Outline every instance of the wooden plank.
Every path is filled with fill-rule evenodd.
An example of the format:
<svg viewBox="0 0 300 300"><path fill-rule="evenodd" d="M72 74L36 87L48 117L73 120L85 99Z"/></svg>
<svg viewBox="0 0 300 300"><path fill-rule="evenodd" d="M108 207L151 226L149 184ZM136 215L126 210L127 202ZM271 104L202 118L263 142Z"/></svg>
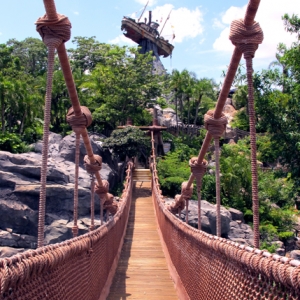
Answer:
<svg viewBox="0 0 300 300"><path fill-rule="evenodd" d="M126 234L122 251L117 270L107 299L113 300L120 299L159 299L166 300L173 299L178 299L173 283L171 279L163 252L161 246L157 230L154 211L151 196L151 184L147 182L137 182L135 185L130 214Z"/></svg>

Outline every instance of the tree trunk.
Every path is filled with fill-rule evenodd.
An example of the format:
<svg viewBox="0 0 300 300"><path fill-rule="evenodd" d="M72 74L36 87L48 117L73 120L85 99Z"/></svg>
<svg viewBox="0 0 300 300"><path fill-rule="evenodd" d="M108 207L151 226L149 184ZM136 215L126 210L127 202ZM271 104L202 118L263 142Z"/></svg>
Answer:
<svg viewBox="0 0 300 300"><path fill-rule="evenodd" d="M1 121L2 127L2 131L3 135L5 131L5 109L4 100L4 96L2 92L1 94Z"/></svg>
<svg viewBox="0 0 300 300"><path fill-rule="evenodd" d="M178 128L179 130L178 125L178 98L176 94L175 98L176 104L175 103L176 115L176 134L178 137Z"/></svg>
<svg viewBox="0 0 300 300"><path fill-rule="evenodd" d="M199 107L202 99L202 95L200 95L198 101L196 103L196 109L194 123L192 124L196 125L198 116Z"/></svg>
<svg viewBox="0 0 300 300"><path fill-rule="evenodd" d="M188 116L187 125L188 123L187 135L189 135L190 129L189 125L190 127L190 99L191 98L187 97L188 109Z"/></svg>

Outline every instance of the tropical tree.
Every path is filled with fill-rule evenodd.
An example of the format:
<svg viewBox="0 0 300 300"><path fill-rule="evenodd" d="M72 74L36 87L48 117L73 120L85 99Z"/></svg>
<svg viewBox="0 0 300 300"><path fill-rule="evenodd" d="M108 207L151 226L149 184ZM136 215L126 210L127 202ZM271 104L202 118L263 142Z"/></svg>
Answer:
<svg viewBox="0 0 300 300"><path fill-rule="evenodd" d="M105 123L111 128L115 128L116 124L121 123L125 123L128 117L132 119L136 125L144 125L142 116L150 116L144 109L153 105L155 99L162 94L164 76L152 74L152 65L153 57L149 54L140 54L137 49L112 45L105 55L105 59L103 63L99 63L91 73L92 74L86 76L86 80L80 87L89 90L89 100L94 109L93 114L93 118L96 122ZM149 117L145 118L149 122Z"/></svg>

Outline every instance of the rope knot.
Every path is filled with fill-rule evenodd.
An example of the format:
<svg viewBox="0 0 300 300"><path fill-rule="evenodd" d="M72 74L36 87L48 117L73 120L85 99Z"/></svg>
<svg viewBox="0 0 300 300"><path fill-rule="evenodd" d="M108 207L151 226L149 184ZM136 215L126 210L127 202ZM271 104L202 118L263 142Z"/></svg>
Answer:
<svg viewBox="0 0 300 300"><path fill-rule="evenodd" d="M42 38L42 39L46 46L54 45L57 48L62 42L66 42L70 39L71 35L71 24L69 20L66 16L59 14L57 14L57 18L55 19L48 19L48 16L45 14L44 16L39 18L36 22L36 29L39 33Z"/></svg>
<svg viewBox="0 0 300 300"><path fill-rule="evenodd" d="M102 157L98 155L94 155L95 163L91 163L90 159L87 154L86 156L85 154L84 161L84 165L86 169L86 171L90 174L94 174L100 171L102 166Z"/></svg>
<svg viewBox="0 0 300 300"><path fill-rule="evenodd" d="M107 210L110 214L115 215L118 210L118 205L117 201L114 200L114 196L112 194L108 193L107 196L106 200L103 206L103 208Z"/></svg>
<svg viewBox="0 0 300 300"><path fill-rule="evenodd" d="M198 178L202 178L206 171L208 163L205 159L200 163L198 163L198 157L192 157L189 161L189 165L191 169L191 171L197 180Z"/></svg>
<svg viewBox="0 0 300 300"><path fill-rule="evenodd" d="M101 198L101 196L105 196L105 202L106 200L106 194L108 193L109 189L109 182L106 180L102 180L102 186L100 186L96 183L95 189L95 193Z"/></svg>
<svg viewBox="0 0 300 300"><path fill-rule="evenodd" d="M188 187L188 182L183 182L181 186L181 196L183 199L184 200L189 200L191 197L193 193L193 183L188 189L187 185Z"/></svg>
<svg viewBox="0 0 300 300"><path fill-rule="evenodd" d="M245 26L243 19L239 19L232 21L230 29L230 33L229 38L234 45L239 48L239 50L243 52L245 58L253 58L256 50L257 50L259 44L261 44L263 40L263 32L258 22L254 22L252 26Z"/></svg>
<svg viewBox="0 0 300 300"><path fill-rule="evenodd" d="M214 110L210 110L205 114L204 119L205 127L213 137L218 139L219 138L221 137L226 128L227 123L227 119L225 115L222 112L222 116L220 118L216 119L214 117Z"/></svg>
<svg viewBox="0 0 300 300"><path fill-rule="evenodd" d="M82 133L84 129L90 125L91 125L92 121L91 113L89 109L87 107L83 106L81 106L81 110L82 114L79 116L77 116L75 115L73 107L70 108L67 113L66 120L67 118L67 123L71 126L73 131L78 133Z"/></svg>

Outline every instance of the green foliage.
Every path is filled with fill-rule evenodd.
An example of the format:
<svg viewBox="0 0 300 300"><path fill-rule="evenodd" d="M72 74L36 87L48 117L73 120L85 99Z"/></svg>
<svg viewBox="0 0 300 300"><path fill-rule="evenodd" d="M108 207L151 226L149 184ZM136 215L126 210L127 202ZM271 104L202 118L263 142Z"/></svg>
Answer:
<svg viewBox="0 0 300 300"><path fill-rule="evenodd" d="M243 86L239 86L238 88L235 92L233 96L233 102L236 109L238 110L242 108L247 106L248 94L248 86L246 85L241 85Z"/></svg>
<svg viewBox="0 0 300 300"><path fill-rule="evenodd" d="M28 146L23 142L22 141L19 135L12 133L0 133L0 150L3 151L7 151L13 153L21 153L28 152L32 149Z"/></svg>
<svg viewBox="0 0 300 300"><path fill-rule="evenodd" d="M274 243L273 244L267 241L262 241L260 247L261 250L266 250L271 253L275 253L276 249L277 251L278 246Z"/></svg>
<svg viewBox="0 0 300 300"><path fill-rule="evenodd" d="M188 164L188 160L190 159L192 153L191 148L185 145L181 144L179 148L174 151L169 152L165 157L159 159L157 166L161 188L164 195L168 195L173 197L177 194L180 194L182 182L188 180L190 173L190 169Z"/></svg>
<svg viewBox="0 0 300 300"><path fill-rule="evenodd" d="M135 125L144 125L145 121L141 116L146 116L149 121L149 114L145 113L145 108L153 105L153 100L160 96L162 92L164 77L152 73L152 66L153 58L151 54L140 54L137 49L133 48L121 47L114 45L108 45L102 53L102 61L96 64L89 75L85 77L85 81L81 85L82 88L87 89L88 97L88 105L92 110L94 122L105 123L111 128L115 128L118 123L124 124L128 116L135 121Z"/></svg>
<svg viewBox="0 0 300 300"><path fill-rule="evenodd" d="M131 158L142 155L147 158L150 154L151 147L150 142L150 137L146 136L144 132L137 128L132 126L128 126L123 129L117 129L112 132L111 136L103 141L102 148L112 150L113 155L120 158L121 160L125 160L127 157Z"/></svg>
<svg viewBox="0 0 300 300"><path fill-rule="evenodd" d="M233 128L237 128L245 131L249 131L249 117L247 113L245 108L242 108L236 113L232 122L231 125Z"/></svg>

